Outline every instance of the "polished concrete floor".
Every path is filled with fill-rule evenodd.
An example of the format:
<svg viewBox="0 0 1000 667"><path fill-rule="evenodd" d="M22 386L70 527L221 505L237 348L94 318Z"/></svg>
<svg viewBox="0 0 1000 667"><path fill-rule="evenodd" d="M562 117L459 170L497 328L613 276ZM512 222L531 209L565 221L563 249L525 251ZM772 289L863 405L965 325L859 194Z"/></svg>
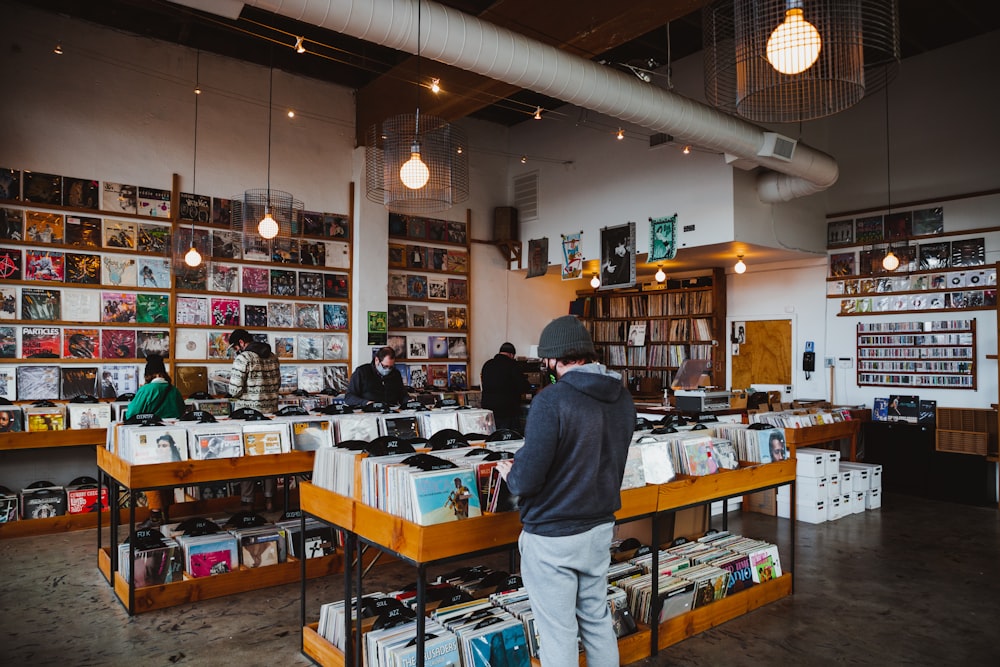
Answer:
<svg viewBox="0 0 1000 667"><path fill-rule="evenodd" d="M975 507L887 494L882 508L821 525L796 524L795 594L677 644L640 663L644 665L1000 665L1000 517L995 507ZM300 586L294 584L171 608L130 618L97 570L94 531L0 541L0 665L240 665L311 665L300 652ZM759 515L730 513L730 529L788 544L789 521ZM367 590L391 590L412 579L412 570L400 564L377 567L367 579ZM342 597L340 575L308 583L307 608L314 621L320 602Z"/></svg>

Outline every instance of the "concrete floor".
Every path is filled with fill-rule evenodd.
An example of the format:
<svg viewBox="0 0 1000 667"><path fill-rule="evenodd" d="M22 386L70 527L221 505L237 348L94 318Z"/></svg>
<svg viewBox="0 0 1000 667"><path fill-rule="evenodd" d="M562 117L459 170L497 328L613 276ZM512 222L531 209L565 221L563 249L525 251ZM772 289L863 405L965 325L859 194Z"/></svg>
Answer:
<svg viewBox="0 0 1000 667"><path fill-rule="evenodd" d="M638 664L646 665L1000 665L1000 519L996 508L956 505L887 493L880 510L850 516L830 524L797 524L794 595L693 637ZM95 533L81 532L0 541L0 619L0 659L3 665L312 665L300 652L299 586L295 584L176 607L129 618L96 568ZM790 522L761 515L730 513L730 530L787 543ZM367 590L392 590L413 579L412 569L399 564L377 567L366 581ZM308 582L306 604L314 621L320 602L342 598L340 575ZM503 567L505 560L497 557L494 566Z"/></svg>

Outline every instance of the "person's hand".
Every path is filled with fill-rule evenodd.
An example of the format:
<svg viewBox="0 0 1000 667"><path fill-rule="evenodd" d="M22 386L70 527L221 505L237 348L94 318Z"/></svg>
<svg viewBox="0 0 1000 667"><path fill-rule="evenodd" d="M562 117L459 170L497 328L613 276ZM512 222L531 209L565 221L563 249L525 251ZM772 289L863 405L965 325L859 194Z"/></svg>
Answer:
<svg viewBox="0 0 1000 667"><path fill-rule="evenodd" d="M512 468L514 461L511 459L505 459L497 461L496 465L496 469L500 477L505 481L506 481L509 474Z"/></svg>

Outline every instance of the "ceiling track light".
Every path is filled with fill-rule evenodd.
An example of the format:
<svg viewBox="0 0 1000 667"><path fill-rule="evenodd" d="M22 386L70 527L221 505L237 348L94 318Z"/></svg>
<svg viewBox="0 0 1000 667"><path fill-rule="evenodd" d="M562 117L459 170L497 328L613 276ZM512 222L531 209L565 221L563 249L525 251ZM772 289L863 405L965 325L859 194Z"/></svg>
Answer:
<svg viewBox="0 0 1000 667"><path fill-rule="evenodd" d="M304 45L304 36L298 36L294 45L294 49L297 53L301 54L305 53L307 49Z"/></svg>
<svg viewBox="0 0 1000 667"><path fill-rule="evenodd" d="M618 140L623 140L624 138L624 132L623 130L620 126L617 131L616 138Z"/></svg>
<svg viewBox="0 0 1000 667"><path fill-rule="evenodd" d="M682 151L684 155L689 155L691 152L691 146L689 145L685 145Z"/></svg>
<svg viewBox="0 0 1000 667"><path fill-rule="evenodd" d="M542 118L542 107L538 106L533 116L534 120L541 120Z"/></svg>
<svg viewBox="0 0 1000 667"><path fill-rule="evenodd" d="M287 117L291 119L295 117L296 113L293 109L289 109L287 112Z"/></svg>
<svg viewBox="0 0 1000 667"><path fill-rule="evenodd" d="M527 156L526 155L522 155L520 159L521 164L526 164L528 160Z"/></svg>
<svg viewBox="0 0 1000 667"><path fill-rule="evenodd" d="M202 94L202 90L199 84L196 83L196 85L193 91L195 95L198 95Z"/></svg>
<svg viewBox="0 0 1000 667"><path fill-rule="evenodd" d="M596 290L601 286L601 281L597 273L598 272L594 272L590 282L591 287Z"/></svg>
<svg viewBox="0 0 1000 667"><path fill-rule="evenodd" d="M54 47L53 52L58 55L62 55L64 52L61 43L56 43L58 44Z"/></svg>
<svg viewBox="0 0 1000 667"><path fill-rule="evenodd" d="M736 274L741 274L745 273L747 269L747 265L744 263L742 254L737 255L738 260L734 266L734 270Z"/></svg>
<svg viewBox="0 0 1000 667"><path fill-rule="evenodd" d="M440 78L433 78L431 82L430 87L430 91L436 94L441 92L440 82Z"/></svg>

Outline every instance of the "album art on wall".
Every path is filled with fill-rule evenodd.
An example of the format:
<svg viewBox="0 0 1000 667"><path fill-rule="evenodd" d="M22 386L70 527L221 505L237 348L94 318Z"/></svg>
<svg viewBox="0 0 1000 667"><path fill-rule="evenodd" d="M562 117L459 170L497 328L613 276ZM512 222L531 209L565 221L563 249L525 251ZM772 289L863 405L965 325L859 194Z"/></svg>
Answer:
<svg viewBox="0 0 1000 667"><path fill-rule="evenodd" d="M296 325L298 328L314 330L320 328L320 309L319 304L311 304L295 303L295 309Z"/></svg>
<svg viewBox="0 0 1000 667"><path fill-rule="evenodd" d="M99 196L100 191L98 181L89 179L68 177L63 177L63 200L62 205L70 207L98 210Z"/></svg>
<svg viewBox="0 0 1000 667"><path fill-rule="evenodd" d="M343 242L324 241L325 249L325 266L329 268L350 269L351 263L350 247L347 243Z"/></svg>
<svg viewBox="0 0 1000 667"><path fill-rule="evenodd" d="M21 199L21 182L22 174L19 169L13 169L4 167L0 167L0 200L17 200Z"/></svg>
<svg viewBox="0 0 1000 667"><path fill-rule="evenodd" d="M138 330L136 336L136 353L139 358L145 358L152 354L158 355L166 359L170 357L170 347L169 332L160 330L149 331L145 330Z"/></svg>
<svg viewBox="0 0 1000 667"><path fill-rule="evenodd" d="M211 230L212 257L218 259L240 259L242 256L242 234L236 231L222 230Z"/></svg>
<svg viewBox="0 0 1000 667"><path fill-rule="evenodd" d="M212 209L211 224L228 227L231 225L232 203L231 199L212 197Z"/></svg>
<svg viewBox="0 0 1000 667"><path fill-rule="evenodd" d="M240 303L239 299L221 298L211 298L210 323L214 326L236 327L239 326Z"/></svg>
<svg viewBox="0 0 1000 667"><path fill-rule="evenodd" d="M53 289L33 288L23 287L21 291L21 318L27 320L37 320L54 321L61 320L61 290Z"/></svg>
<svg viewBox="0 0 1000 667"><path fill-rule="evenodd" d="M62 214L33 211L27 211L25 215L25 240L40 243L55 243L60 244L64 242L64 218Z"/></svg>
<svg viewBox="0 0 1000 667"><path fill-rule="evenodd" d="M912 234L915 236L932 236L944 233L943 212L943 208L938 207L912 211Z"/></svg>
<svg viewBox="0 0 1000 667"><path fill-rule="evenodd" d="M242 292L248 294L269 294L270 286L269 270L265 268L251 267L242 267Z"/></svg>
<svg viewBox="0 0 1000 667"><path fill-rule="evenodd" d="M298 239L276 238L271 241L271 261L277 263L282 263L299 264L299 243Z"/></svg>
<svg viewBox="0 0 1000 667"><path fill-rule="evenodd" d="M65 282L77 284L100 284L102 275L101 270L101 256L96 254L66 253L64 258L65 262Z"/></svg>
<svg viewBox="0 0 1000 667"><path fill-rule="evenodd" d="M251 327L267 327L267 309L266 305L248 304L244 304L244 326Z"/></svg>
<svg viewBox="0 0 1000 667"><path fill-rule="evenodd" d="M202 297L178 296L176 304L176 320L177 324L207 325L209 321L208 298Z"/></svg>
<svg viewBox="0 0 1000 667"><path fill-rule="evenodd" d="M528 243L528 268L526 278L531 278L543 276L546 274L548 267L548 238L543 238L539 239L531 239Z"/></svg>
<svg viewBox="0 0 1000 667"><path fill-rule="evenodd" d="M615 227L601 228L601 284L599 289L606 290L624 287L629 287L635 284L636 273L635 256L635 222L631 222Z"/></svg>
<svg viewBox="0 0 1000 667"><path fill-rule="evenodd" d="M329 329L342 330L348 328L348 313L346 305L336 304L323 304L324 329Z"/></svg>
<svg viewBox="0 0 1000 667"><path fill-rule="evenodd" d="M183 192L179 194L180 203L179 212L179 220L183 221L192 222L208 223L211 218L211 197L204 195L192 194Z"/></svg>
<svg viewBox="0 0 1000 667"><path fill-rule="evenodd" d="M347 388L349 380L348 369L346 365L342 364L332 364L323 366L324 382L324 390L330 390L336 394L341 394L345 392Z"/></svg>
<svg viewBox="0 0 1000 667"><path fill-rule="evenodd" d="M62 351L62 330L58 327L30 327L26 326L21 328L21 357L26 358L60 358Z"/></svg>
<svg viewBox="0 0 1000 667"><path fill-rule="evenodd" d="M853 244L854 236L854 220L847 220L828 222L828 232L827 245L829 246Z"/></svg>
<svg viewBox="0 0 1000 667"><path fill-rule="evenodd" d="M23 240L24 220L23 210L18 209L0 208L0 239L9 240Z"/></svg>
<svg viewBox="0 0 1000 667"><path fill-rule="evenodd" d="M171 249L171 235L170 228L165 226L151 223L139 223L137 231L137 249L139 252L152 254L165 255L169 253Z"/></svg>
<svg viewBox="0 0 1000 667"><path fill-rule="evenodd" d="M137 358L136 351L136 333L134 329L103 329L101 332L101 357L105 359L132 359Z"/></svg>
<svg viewBox="0 0 1000 667"><path fill-rule="evenodd" d="M17 297L17 289L13 287L0 286L0 319L16 319Z"/></svg>
<svg viewBox="0 0 1000 667"><path fill-rule="evenodd" d="M348 276L341 274L323 274L324 286L324 294L325 298L331 298L344 299L348 298L349 292L349 287Z"/></svg>
<svg viewBox="0 0 1000 667"><path fill-rule="evenodd" d="M70 246L86 248L97 248L101 247L102 231L102 222L100 218L68 216L65 219L65 243Z"/></svg>
<svg viewBox="0 0 1000 667"><path fill-rule="evenodd" d="M171 263L169 259L157 257L140 256L138 260L138 276L137 281L139 287L148 287L166 289L170 288L170 269Z"/></svg>
<svg viewBox="0 0 1000 667"><path fill-rule="evenodd" d="M173 248L175 256L184 256L192 246L192 238L195 247L203 259L211 257L211 238L209 230L182 226L178 228L172 239ZM201 266L205 265L204 260Z"/></svg>
<svg viewBox="0 0 1000 667"><path fill-rule="evenodd" d="M12 249L0 248L0 279L13 280L20 280L22 276L22 251L19 249Z"/></svg>
<svg viewBox="0 0 1000 667"><path fill-rule="evenodd" d="M136 298L136 319L137 323L167 323L169 318L169 296L164 294L138 294Z"/></svg>
<svg viewBox="0 0 1000 667"><path fill-rule="evenodd" d="M562 236L563 261L561 267L561 277L564 281L581 278L583 266L582 243L582 232Z"/></svg>
<svg viewBox="0 0 1000 667"><path fill-rule="evenodd" d="M883 215L872 216L859 218L855 219L855 243L860 244L868 244L880 242L884 239L883 226Z"/></svg>
<svg viewBox="0 0 1000 667"><path fill-rule="evenodd" d="M149 217L170 218L171 214L170 206L171 202L170 200L171 194L169 190L144 187L140 186L137 190L137 213Z"/></svg>
<svg viewBox="0 0 1000 667"><path fill-rule="evenodd" d="M136 186L117 183L104 182L103 187L101 205L101 209L113 213L122 213L135 214L137 211L137 190Z"/></svg>
<svg viewBox="0 0 1000 667"><path fill-rule="evenodd" d="M298 274L298 296L324 298L324 279L323 274L316 272L299 271Z"/></svg>
<svg viewBox="0 0 1000 667"><path fill-rule="evenodd" d="M847 252L845 253L837 253L830 255L830 277L836 277L856 275L855 262L855 252Z"/></svg>
<svg viewBox="0 0 1000 667"><path fill-rule="evenodd" d="M103 245L107 248L115 248L131 250L136 249L137 243L137 224L133 222L127 222L112 220L104 220L103 235L104 240Z"/></svg>
<svg viewBox="0 0 1000 667"><path fill-rule="evenodd" d="M64 256L62 252L52 252L45 250L29 249L25 251L24 280L31 280L63 282L65 271Z"/></svg>
<svg viewBox="0 0 1000 667"><path fill-rule="evenodd" d="M130 293L102 292L102 314L101 321L108 323L136 323L136 294Z"/></svg>
<svg viewBox="0 0 1000 667"><path fill-rule="evenodd" d="M102 282L107 285L116 286L127 286L132 287L136 286L138 274L136 260L129 257L124 257L120 255L107 255L102 262Z"/></svg>
<svg viewBox="0 0 1000 667"><path fill-rule="evenodd" d="M908 239L912 233L912 218L910 212L888 213L884 218L884 231L886 239L890 241Z"/></svg>
<svg viewBox="0 0 1000 667"><path fill-rule="evenodd" d="M239 282L240 274L240 267L217 262L213 262L211 266L210 275L210 282L209 289L216 292L233 293L238 293L241 291Z"/></svg>
<svg viewBox="0 0 1000 667"><path fill-rule="evenodd" d="M290 270L270 269L270 291L271 295L280 296L296 296L296 278L295 271Z"/></svg>
<svg viewBox="0 0 1000 667"><path fill-rule="evenodd" d="M89 329L67 328L63 332L63 341L64 345L63 356L67 358L94 358L98 357L100 338L100 333L98 329Z"/></svg>
<svg viewBox="0 0 1000 667"><path fill-rule="evenodd" d="M203 263L196 267L190 267L183 263L178 263L176 268L175 281L176 287L180 290L203 291L207 290L207 282L208 270L205 262L201 262Z"/></svg>
<svg viewBox="0 0 1000 667"><path fill-rule="evenodd" d="M326 244L321 241L314 241L300 240L299 248L300 264L315 266L324 266L326 263Z"/></svg>
<svg viewBox="0 0 1000 667"><path fill-rule="evenodd" d="M323 236L323 220L324 214L320 212L308 211L301 211L299 217L302 234L312 236Z"/></svg>
<svg viewBox="0 0 1000 667"><path fill-rule="evenodd" d="M62 176L39 172L23 171L22 201L58 206L62 204Z"/></svg>
<svg viewBox="0 0 1000 667"><path fill-rule="evenodd" d="M293 328L295 324L295 317L293 308L293 304L285 302L267 302L268 323L268 327L273 328Z"/></svg>

